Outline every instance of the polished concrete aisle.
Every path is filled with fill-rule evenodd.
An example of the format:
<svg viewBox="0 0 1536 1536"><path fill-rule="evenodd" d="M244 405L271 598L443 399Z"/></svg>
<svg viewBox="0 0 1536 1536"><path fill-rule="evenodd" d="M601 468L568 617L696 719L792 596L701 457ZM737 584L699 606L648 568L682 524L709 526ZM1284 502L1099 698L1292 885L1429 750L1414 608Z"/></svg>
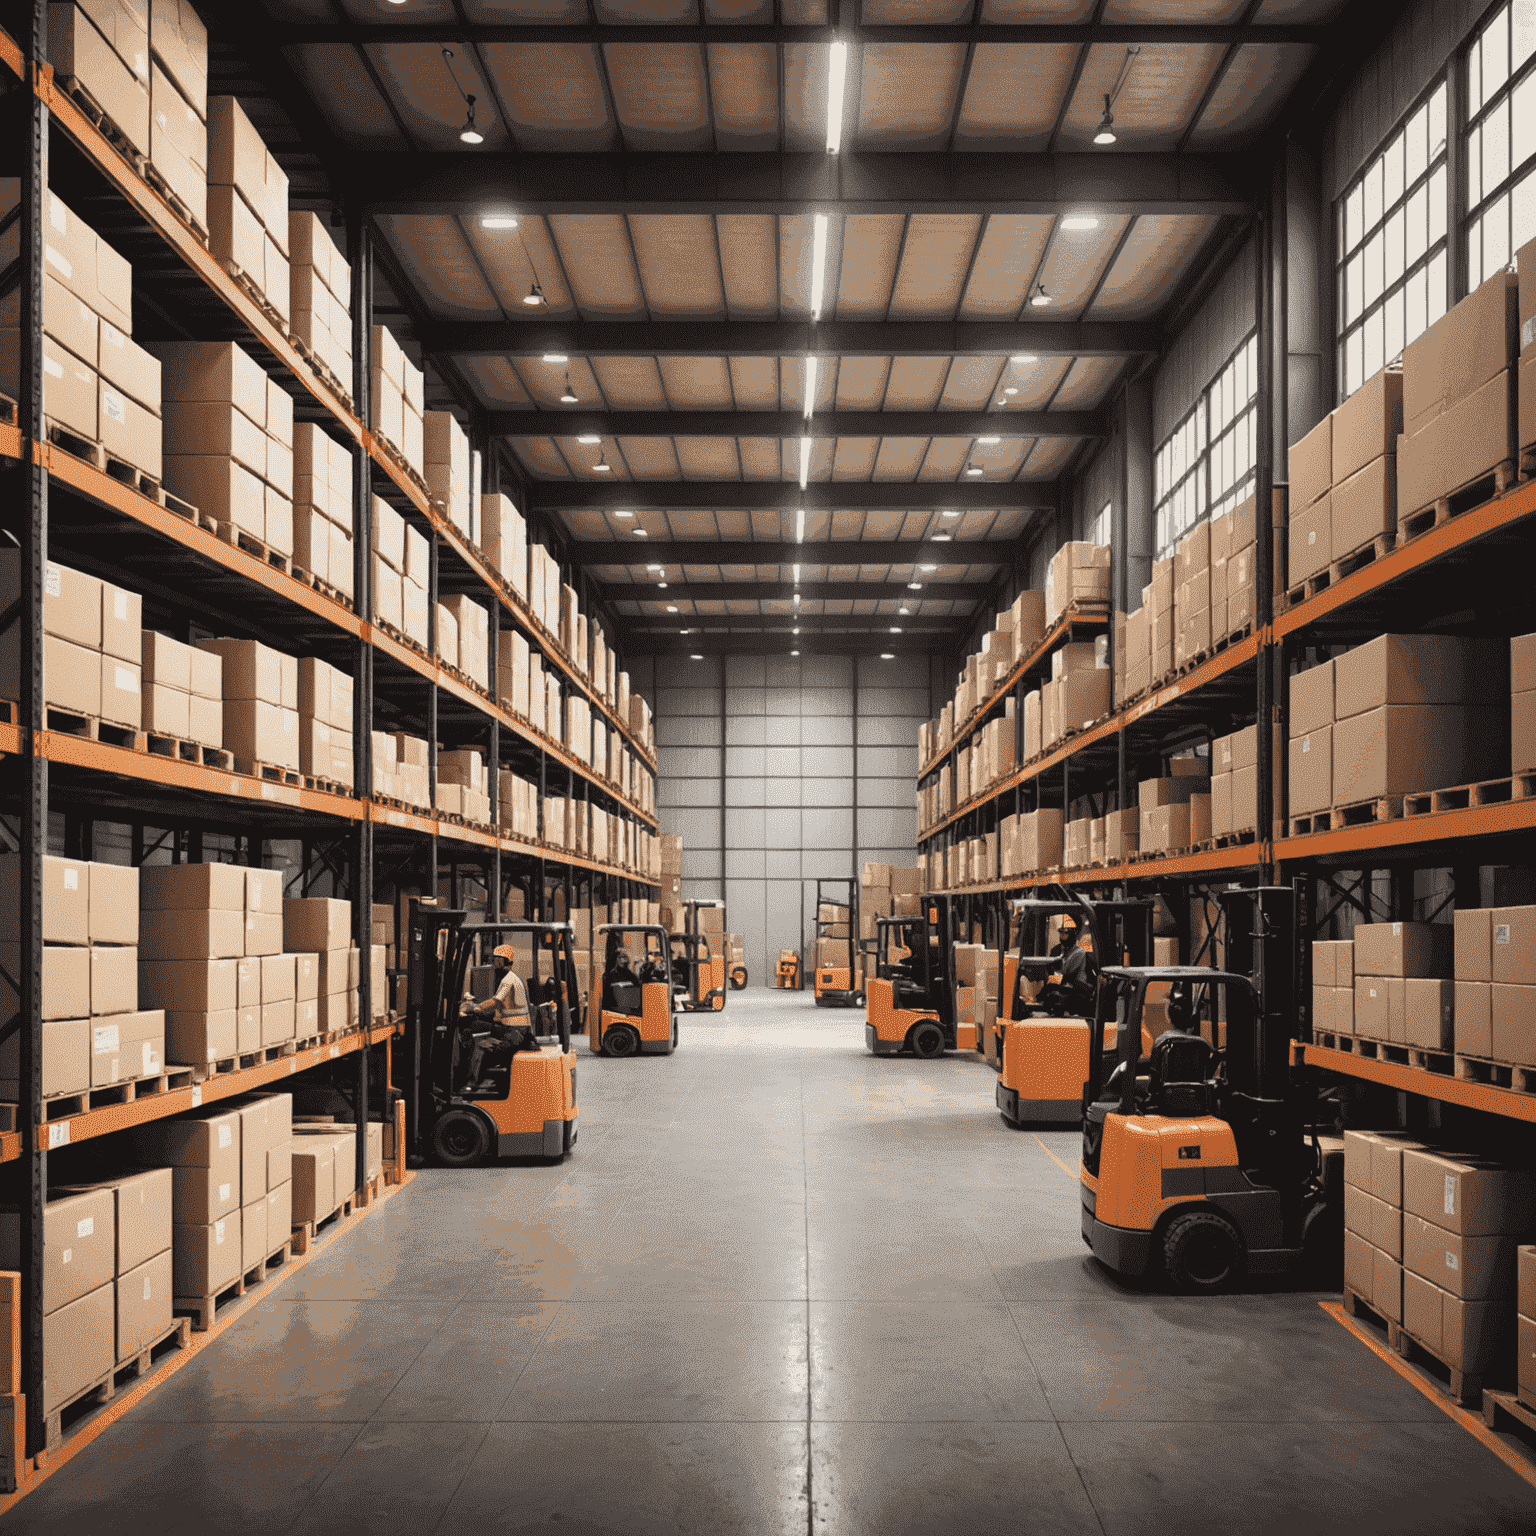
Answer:
<svg viewBox="0 0 1536 1536"><path fill-rule="evenodd" d="M1094 1265L1080 1240L1075 1132L1012 1132L993 1110L993 1075L973 1057L929 1063L865 1055L861 1014L816 1011L807 995L755 991L733 996L723 1019L686 1018L674 1058L580 1062L580 1144L564 1166L427 1172L296 1275L0 1523L0 1533L449 1533L554 1529L567 1533L1111 1533L1483 1533L1536 1530L1536 1493L1302 1294L1197 1301L1124 1290Z"/></svg>

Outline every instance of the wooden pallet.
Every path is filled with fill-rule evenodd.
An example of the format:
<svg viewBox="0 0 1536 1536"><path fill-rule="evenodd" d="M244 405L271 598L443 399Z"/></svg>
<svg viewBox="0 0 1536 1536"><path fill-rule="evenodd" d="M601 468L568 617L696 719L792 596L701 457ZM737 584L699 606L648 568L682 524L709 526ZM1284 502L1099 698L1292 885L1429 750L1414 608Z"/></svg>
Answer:
<svg viewBox="0 0 1536 1536"><path fill-rule="evenodd" d="M1342 1291L1341 1303L1344 1311L1351 1317L1363 1322L1376 1322L1383 1330L1391 1327L1391 1322L1369 1298L1364 1297L1346 1285Z"/></svg>
<svg viewBox="0 0 1536 1536"><path fill-rule="evenodd" d="M86 463L159 504L164 505L166 494L159 479L111 453L101 444L81 436L58 423L45 421L45 434L50 446Z"/></svg>
<svg viewBox="0 0 1536 1536"><path fill-rule="evenodd" d="M263 313L266 317L286 338L288 322L266 296L261 282L231 258L217 258L220 266L224 269L230 278Z"/></svg>
<svg viewBox="0 0 1536 1536"><path fill-rule="evenodd" d="M45 728L53 732L143 752L145 732L140 729L122 726L92 717L79 715L49 706L45 711Z"/></svg>
<svg viewBox="0 0 1536 1536"><path fill-rule="evenodd" d="M302 787L302 775L295 770L282 765L277 765L234 757L234 764L237 772L253 777L280 784L297 788Z"/></svg>
<svg viewBox="0 0 1536 1536"><path fill-rule="evenodd" d="M1244 625L1214 640L1212 650L1218 652L1228 649L1242 642L1252 635L1254 628L1253 621L1251 620Z"/></svg>
<svg viewBox="0 0 1536 1536"><path fill-rule="evenodd" d="M239 1069L239 1056L232 1056L205 1063L196 1064L189 1068L193 1082L199 1084L221 1075L225 1075Z"/></svg>
<svg viewBox="0 0 1536 1536"><path fill-rule="evenodd" d="M1330 830L1331 824L1331 812L1326 810L1303 816L1292 816L1288 823L1290 837L1306 836Z"/></svg>
<svg viewBox="0 0 1536 1536"><path fill-rule="evenodd" d="M355 605L352 597L326 580L294 564L290 564L290 575L313 590L350 610L355 612Z"/></svg>
<svg viewBox="0 0 1536 1536"><path fill-rule="evenodd" d="M408 636L400 629L390 622L375 615L370 622L400 644L414 651L421 656L435 663L436 659L422 644Z"/></svg>
<svg viewBox="0 0 1536 1536"><path fill-rule="evenodd" d="M1402 540L1402 534L1388 531L1376 536L1365 544L1333 561L1325 568L1289 586L1278 594L1280 611L1286 611L1310 600L1360 569L1392 553Z"/></svg>
<svg viewBox="0 0 1536 1536"><path fill-rule="evenodd" d="M134 146L129 137L99 103L91 91L78 77L57 75L54 84L62 89L109 143L136 171L142 178L146 163L145 156Z"/></svg>
<svg viewBox="0 0 1536 1536"><path fill-rule="evenodd" d="M1508 778L1423 792L1404 797L1404 817L1413 817L1502 803L1536 796L1536 774L1517 774Z"/></svg>
<svg viewBox="0 0 1536 1536"><path fill-rule="evenodd" d="M288 1040L250 1052L240 1052L237 1058L239 1070L265 1064L294 1055L298 1047L296 1040Z"/></svg>
<svg viewBox="0 0 1536 1536"><path fill-rule="evenodd" d="M291 557L278 551L233 523L213 520L212 530L220 540L242 550L285 574L291 574Z"/></svg>
<svg viewBox="0 0 1536 1536"><path fill-rule="evenodd" d="M1388 1320L1388 1343L1395 1353L1410 1363L1433 1367L1428 1373L1459 1406L1478 1408L1482 1395L1482 1371L1468 1372L1443 1359L1440 1353L1415 1336L1400 1324ZM1443 1370L1445 1379L1439 1375Z"/></svg>
<svg viewBox="0 0 1536 1536"><path fill-rule="evenodd" d="M179 1311L190 1315L191 1331L207 1332L221 1307L227 1307L269 1278L274 1271L290 1261L293 1253L291 1238L256 1265L242 1273L234 1282L213 1294L199 1297L174 1296L172 1305Z"/></svg>
<svg viewBox="0 0 1536 1536"><path fill-rule="evenodd" d="M292 1250L295 1256L302 1256L309 1252L319 1238L324 1236L353 1212L356 1205L355 1194L345 1200L327 1216L311 1222L294 1223L291 1238Z"/></svg>
<svg viewBox="0 0 1536 1536"><path fill-rule="evenodd" d="M1217 850L1250 845L1256 841L1257 834L1252 828L1244 831L1218 835L1211 840Z"/></svg>
<svg viewBox="0 0 1536 1536"><path fill-rule="evenodd" d="M1536 478L1536 444L1532 444L1521 449L1518 458L1519 477L1522 481Z"/></svg>
<svg viewBox="0 0 1536 1536"><path fill-rule="evenodd" d="M223 771L229 771L233 763L233 756L228 751L157 732L146 732L146 749L151 754L170 758Z"/></svg>
<svg viewBox="0 0 1536 1536"><path fill-rule="evenodd" d="M1455 1057L1455 1075L1458 1080L1482 1084L1522 1093L1536 1093L1536 1066L1509 1063L1457 1053Z"/></svg>
<svg viewBox="0 0 1536 1536"><path fill-rule="evenodd" d="M140 1379L148 1372L155 1352L169 1342L176 1348L185 1348L190 1338L190 1319L186 1317L175 1318L170 1326L143 1349L118 1361L116 1368L117 1374L128 1380Z"/></svg>
<svg viewBox="0 0 1536 1536"><path fill-rule="evenodd" d="M143 178L159 195L204 248L208 248L210 239L209 232L194 214L190 206L177 194L168 181L158 170L151 161L145 161L142 171Z"/></svg>
<svg viewBox="0 0 1536 1536"><path fill-rule="evenodd" d="M66 1438L66 1419L70 1430L89 1413L114 1399L120 1384L126 1386L147 1374L153 1362L153 1354L169 1341L177 1348L185 1347L189 1338L188 1318L178 1319L146 1348L117 1362L112 1369L56 1407L45 1416L45 1446L50 1453L58 1450Z"/></svg>
<svg viewBox="0 0 1536 1536"><path fill-rule="evenodd" d="M7 395L0 393L0 424L15 426L19 424L18 405L16 401Z"/></svg>
<svg viewBox="0 0 1536 1536"><path fill-rule="evenodd" d="M1504 494L1516 481L1516 470L1514 461L1505 460L1423 509L1399 518L1398 527L1398 542L1406 542Z"/></svg>
<svg viewBox="0 0 1536 1536"><path fill-rule="evenodd" d="M1351 827L1381 823L1401 818L1403 814L1403 795L1378 797L1348 805L1334 807L1329 814L1329 828L1336 831Z"/></svg>
<svg viewBox="0 0 1536 1536"><path fill-rule="evenodd" d="M302 778L303 789L343 796L353 797L354 791L352 787L326 777L305 775Z"/></svg>
<svg viewBox="0 0 1536 1536"><path fill-rule="evenodd" d="M1509 1427L1501 1422L1508 1419L1529 1431L1536 1432L1536 1406L1521 1401L1515 1394L1484 1387L1482 1395L1482 1411L1485 1422L1490 1429L1496 1430Z"/></svg>

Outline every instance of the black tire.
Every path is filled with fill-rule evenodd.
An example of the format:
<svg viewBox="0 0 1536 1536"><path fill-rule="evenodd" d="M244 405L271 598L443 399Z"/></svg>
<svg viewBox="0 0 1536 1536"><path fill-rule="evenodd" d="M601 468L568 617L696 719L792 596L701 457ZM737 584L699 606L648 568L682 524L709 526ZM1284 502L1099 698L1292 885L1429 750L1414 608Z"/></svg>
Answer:
<svg viewBox="0 0 1536 1536"><path fill-rule="evenodd" d="M640 1036L631 1026L620 1024L611 1026L602 1036L603 1054L618 1058L630 1057L638 1054L640 1049Z"/></svg>
<svg viewBox="0 0 1536 1536"><path fill-rule="evenodd" d="M915 1025L908 1035L908 1043L914 1055L924 1059L935 1059L943 1054L946 1043L943 1031L936 1022L926 1021Z"/></svg>
<svg viewBox="0 0 1536 1536"><path fill-rule="evenodd" d="M1192 1212L1176 1217L1165 1230L1162 1246L1165 1269L1170 1284L1175 1290L1189 1294L1214 1294L1231 1289L1243 1272L1243 1245L1237 1229L1227 1218L1214 1210Z"/></svg>
<svg viewBox="0 0 1536 1536"><path fill-rule="evenodd" d="M732 990L743 990L748 984L748 972L744 966L731 971L729 975L729 984Z"/></svg>
<svg viewBox="0 0 1536 1536"><path fill-rule="evenodd" d="M490 1150L490 1133L485 1121L475 1112L464 1109L450 1109L438 1119L433 1129L433 1151L438 1162L446 1167L467 1168L484 1161Z"/></svg>

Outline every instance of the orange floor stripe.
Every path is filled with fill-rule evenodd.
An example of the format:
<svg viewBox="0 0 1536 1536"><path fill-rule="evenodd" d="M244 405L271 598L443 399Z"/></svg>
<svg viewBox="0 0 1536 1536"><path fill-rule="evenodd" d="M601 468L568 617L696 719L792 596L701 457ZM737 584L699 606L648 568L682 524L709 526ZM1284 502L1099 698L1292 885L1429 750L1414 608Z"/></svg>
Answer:
<svg viewBox="0 0 1536 1536"><path fill-rule="evenodd" d="M1452 1419L1500 1459L1507 1467L1531 1486L1536 1488L1536 1465L1504 1443L1478 1416L1455 1404L1436 1387L1428 1382L1404 1360L1359 1326L1337 1302L1323 1301L1318 1304L1330 1316Z"/></svg>
<svg viewBox="0 0 1536 1536"><path fill-rule="evenodd" d="M1036 1141L1051 1159L1066 1173L1076 1181L1079 1177L1079 1170L1070 1167L1059 1158L1037 1134L1032 1133Z"/></svg>
<svg viewBox="0 0 1536 1536"><path fill-rule="evenodd" d="M318 1254L329 1249L331 1237L366 1219L405 1185L386 1185L377 1201L355 1212L307 1254L291 1258L271 1282L248 1294L217 1319L206 1332L190 1334L188 1346L169 1353L147 1378L115 1397L100 1413L71 1434L57 1451L30 1458L18 1477L19 1487L15 1493L0 1495L0 1516L7 1512L86 1447L142 1399L170 1379L244 1314L265 1300ZM405 1184L415 1178L414 1172L406 1172Z"/></svg>

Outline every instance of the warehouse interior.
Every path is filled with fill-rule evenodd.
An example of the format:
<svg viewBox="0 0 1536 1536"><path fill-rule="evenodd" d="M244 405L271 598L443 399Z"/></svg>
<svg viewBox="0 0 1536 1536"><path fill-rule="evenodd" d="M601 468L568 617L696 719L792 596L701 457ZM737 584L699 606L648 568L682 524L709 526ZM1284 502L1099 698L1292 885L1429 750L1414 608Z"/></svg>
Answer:
<svg viewBox="0 0 1536 1536"><path fill-rule="evenodd" d="M266 0L0 0L0 1262L0 1530L977 1531L1528 1531L1536 1526L1536 310L1536 4L1526 0Z"/></svg>

